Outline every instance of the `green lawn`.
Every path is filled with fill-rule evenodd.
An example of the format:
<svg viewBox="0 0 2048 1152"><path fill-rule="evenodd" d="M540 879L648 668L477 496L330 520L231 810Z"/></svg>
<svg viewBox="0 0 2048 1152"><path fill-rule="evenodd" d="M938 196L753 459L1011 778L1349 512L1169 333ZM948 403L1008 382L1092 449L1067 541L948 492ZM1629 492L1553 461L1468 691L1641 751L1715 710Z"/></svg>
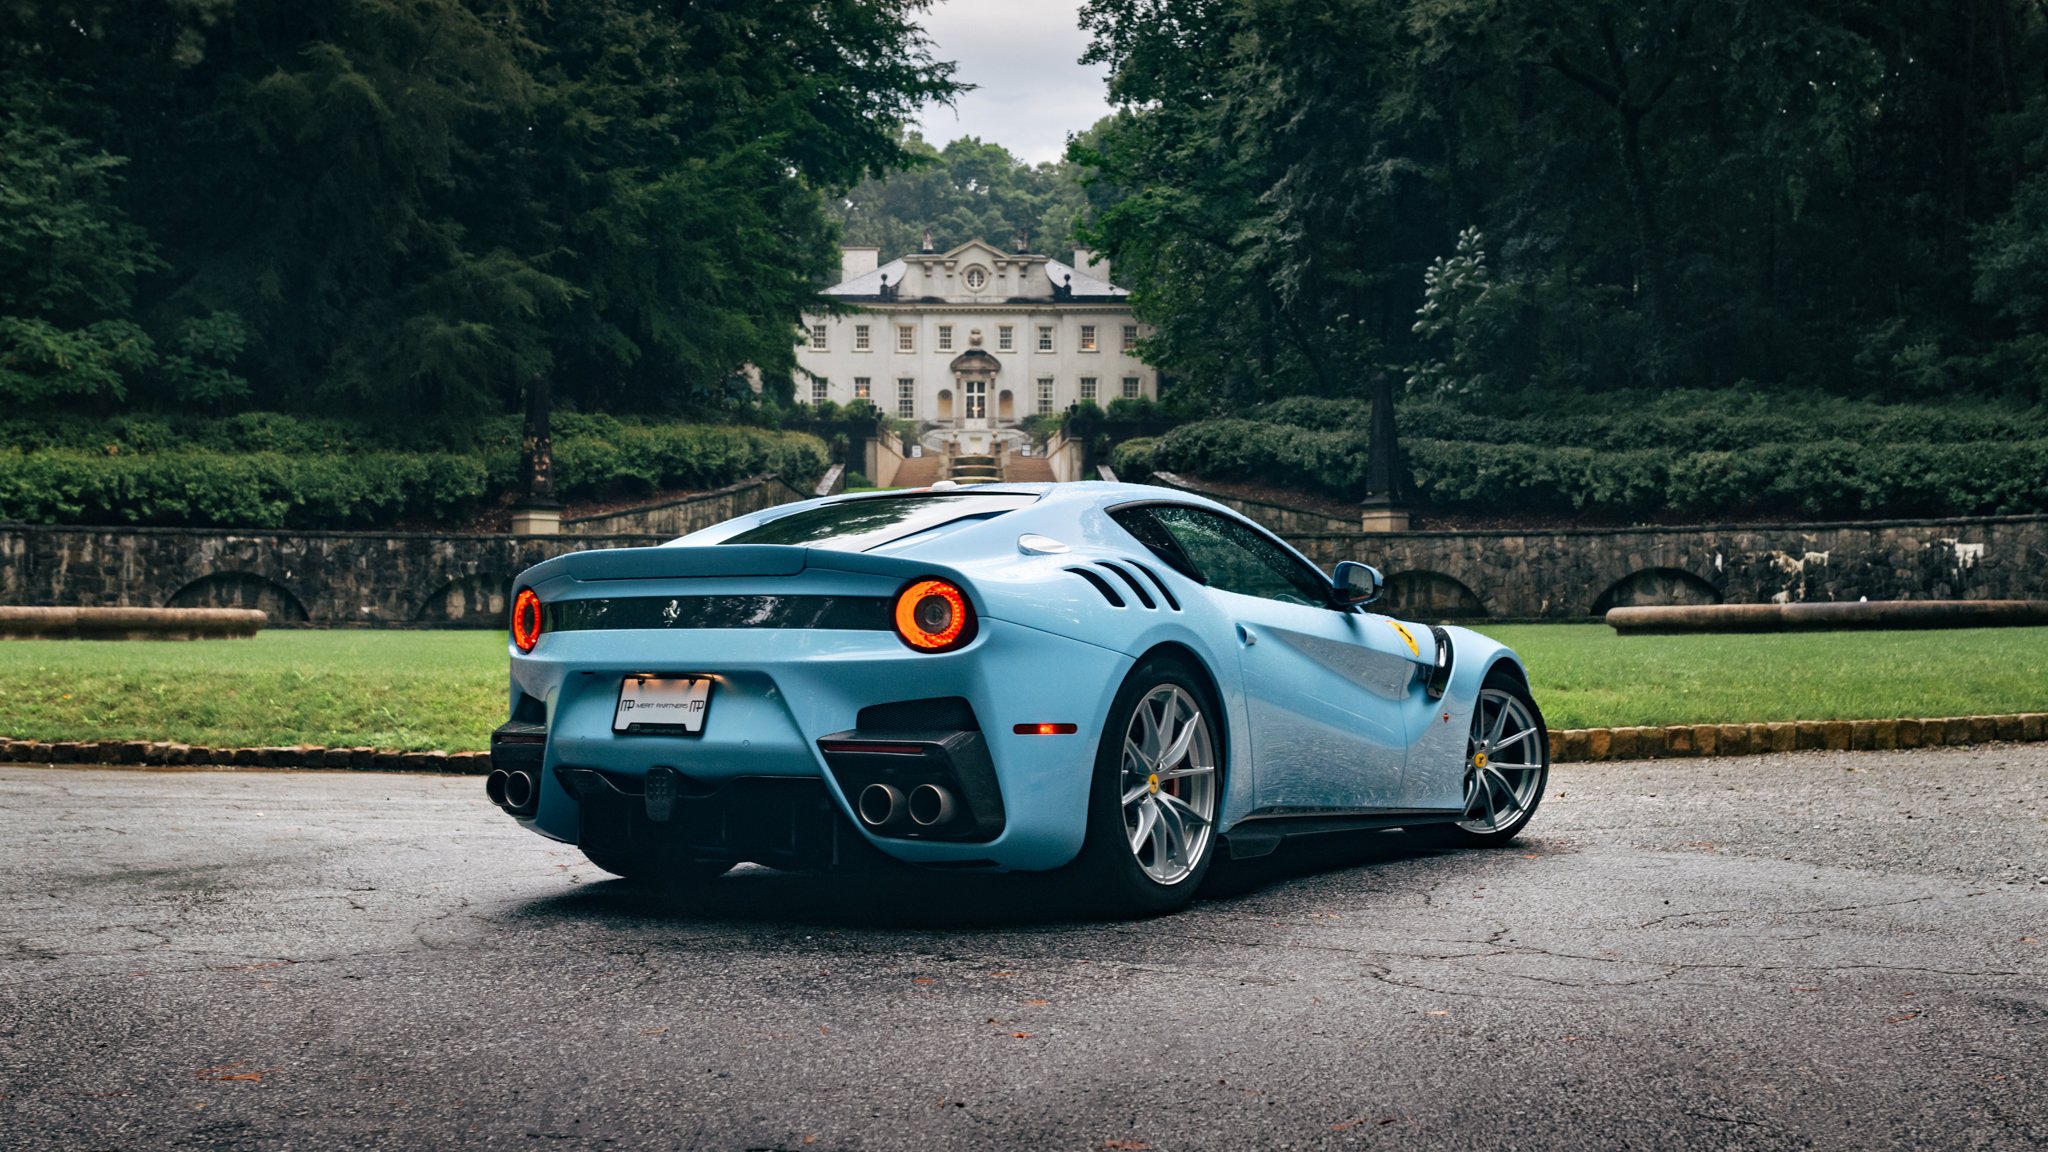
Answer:
<svg viewBox="0 0 2048 1152"><path fill-rule="evenodd" d="M507 641L499 631L338 631L274 630L251 639L186 642L0 641L0 735L41 740L166 740L219 747L304 744L454 751L483 749L506 709Z"/></svg>
<svg viewBox="0 0 2048 1152"><path fill-rule="evenodd" d="M0 642L0 735L40 740L169 740L213 746L301 744L460 751L482 749L505 707L505 639L497 632L359 631L269 631L252 640L179 643L57 641ZM2048 710L2048 629L1637 637L1622 638L1598 625L1523 625L1486 629L1518 650L1530 666L1539 700L1552 727L1944 716Z"/></svg>
<svg viewBox="0 0 2048 1152"><path fill-rule="evenodd" d="M1549 726L1556 728L1807 720L1962 716L2048 710L2048 628L1637 636L1621 637L1603 625L1505 625L1481 629L1517 650L1531 671L1532 684Z"/></svg>

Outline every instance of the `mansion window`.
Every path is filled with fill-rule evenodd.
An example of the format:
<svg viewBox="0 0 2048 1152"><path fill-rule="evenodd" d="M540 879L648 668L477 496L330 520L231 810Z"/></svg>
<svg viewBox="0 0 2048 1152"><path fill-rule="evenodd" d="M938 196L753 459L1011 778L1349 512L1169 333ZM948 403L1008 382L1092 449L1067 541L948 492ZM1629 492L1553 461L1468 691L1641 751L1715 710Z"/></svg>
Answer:
<svg viewBox="0 0 2048 1152"><path fill-rule="evenodd" d="M979 292L984 288L987 282L987 274L985 270L977 267L967 269L964 278L966 285L970 291Z"/></svg>
<svg viewBox="0 0 2048 1152"><path fill-rule="evenodd" d="M953 325L940 325L937 329L937 347L939 351L952 351L954 346L953 341Z"/></svg>
<svg viewBox="0 0 2048 1152"><path fill-rule="evenodd" d="M828 350L828 333L826 324L815 324L810 327L810 349L819 351Z"/></svg>
<svg viewBox="0 0 2048 1152"><path fill-rule="evenodd" d="M1010 352L1015 350L1014 327L1009 325L1000 325L997 329L997 350L1003 352Z"/></svg>
<svg viewBox="0 0 2048 1152"><path fill-rule="evenodd" d="M828 382L823 379L813 379L811 386L811 403L816 404L824 403L828 398Z"/></svg>
<svg viewBox="0 0 2048 1152"><path fill-rule="evenodd" d="M1079 334L1079 351L1084 352L1097 352L1097 329L1095 325L1080 325Z"/></svg>
<svg viewBox="0 0 2048 1152"><path fill-rule="evenodd" d="M1127 399L1134 399L1139 396L1140 378L1135 376L1127 376L1122 378L1122 396Z"/></svg>
<svg viewBox="0 0 2048 1152"><path fill-rule="evenodd" d="M1086 402L1091 402L1097 400L1097 377L1085 376L1080 378L1079 385L1079 400Z"/></svg>
<svg viewBox="0 0 2048 1152"><path fill-rule="evenodd" d="M1121 350L1127 353L1136 351L1138 339L1138 325L1123 325L1122 330L1122 341Z"/></svg>
<svg viewBox="0 0 2048 1152"><path fill-rule="evenodd" d="M863 324L857 324L854 328L854 351L864 352L871 350L871 329L869 325Z"/></svg>
<svg viewBox="0 0 2048 1152"><path fill-rule="evenodd" d="M897 352L902 353L912 353L915 349L914 326L900 324L897 328Z"/></svg>
<svg viewBox="0 0 2048 1152"><path fill-rule="evenodd" d="M907 378L902 378L897 380L897 399L898 417L905 419L910 419L914 417L915 392L915 381Z"/></svg>
<svg viewBox="0 0 2048 1152"><path fill-rule="evenodd" d="M871 396L871 379L867 377L854 377L853 398L859 400L868 400Z"/></svg>
<svg viewBox="0 0 2048 1152"><path fill-rule="evenodd" d="M1054 352L1054 329L1050 326L1039 326L1037 330L1037 351L1042 352Z"/></svg>
<svg viewBox="0 0 2048 1152"><path fill-rule="evenodd" d="M1046 414L1052 412L1054 384L1054 378L1049 376L1037 378L1037 413Z"/></svg>

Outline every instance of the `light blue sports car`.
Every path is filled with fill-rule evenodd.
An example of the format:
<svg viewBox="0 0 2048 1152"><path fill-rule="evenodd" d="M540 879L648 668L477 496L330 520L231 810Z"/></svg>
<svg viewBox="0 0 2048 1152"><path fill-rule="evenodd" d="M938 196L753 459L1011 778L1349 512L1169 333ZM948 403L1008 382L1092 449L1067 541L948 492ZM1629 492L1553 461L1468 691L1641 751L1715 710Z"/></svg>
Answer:
<svg viewBox="0 0 2048 1152"><path fill-rule="evenodd" d="M1547 782L1548 736L1516 655L1471 630L1400 621L1365 610L1382 586L1375 569L1347 561L1328 576L1270 533L1216 502L1142 484L958 486L827 498L752 513L658 547L577 552L538 564L518 577L513 617L509 722L493 733L488 795L507 813L618 875L664 881L713 876L745 860L785 869L847 866L882 855L930 869L1068 870L1086 891L1132 914L1167 911L1188 901L1217 854L1261 856L1289 835L1402 827L1468 846L1506 842L1534 815Z"/></svg>

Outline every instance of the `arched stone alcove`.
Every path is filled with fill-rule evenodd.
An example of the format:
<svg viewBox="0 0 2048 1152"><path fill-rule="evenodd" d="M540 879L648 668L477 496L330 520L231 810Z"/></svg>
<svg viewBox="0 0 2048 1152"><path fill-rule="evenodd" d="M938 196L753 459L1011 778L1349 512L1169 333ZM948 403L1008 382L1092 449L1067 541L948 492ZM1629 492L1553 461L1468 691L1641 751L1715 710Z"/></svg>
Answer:
<svg viewBox="0 0 2048 1152"><path fill-rule="evenodd" d="M450 582L428 597L415 617L415 623L431 626L484 629L509 627L509 613L511 576L499 573L488 573L461 578Z"/></svg>
<svg viewBox="0 0 2048 1152"><path fill-rule="evenodd" d="M293 593L277 583L257 574L241 571L225 571L210 574L188 583L168 598L164 606L175 608L254 608L264 611L272 624L308 623L310 619L308 611Z"/></svg>
<svg viewBox="0 0 2048 1152"><path fill-rule="evenodd" d="M1614 607L1718 604L1724 601L1721 593L1699 576L1678 568L1660 567L1636 571L1610 585L1594 602L1590 614L1601 616Z"/></svg>
<svg viewBox="0 0 2048 1152"><path fill-rule="evenodd" d="M1374 605L1374 610L1390 615L1426 620L1482 618L1489 614L1482 600L1464 583L1439 571L1412 570L1394 574L1388 578L1380 601Z"/></svg>

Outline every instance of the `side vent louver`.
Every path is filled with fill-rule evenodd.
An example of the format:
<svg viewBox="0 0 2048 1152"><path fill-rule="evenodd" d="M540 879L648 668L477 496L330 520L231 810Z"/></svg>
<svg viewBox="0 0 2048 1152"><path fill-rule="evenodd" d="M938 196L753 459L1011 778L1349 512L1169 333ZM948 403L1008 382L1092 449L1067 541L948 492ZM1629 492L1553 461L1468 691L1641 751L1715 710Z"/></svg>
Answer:
<svg viewBox="0 0 2048 1152"><path fill-rule="evenodd" d="M1148 609L1156 608L1155 602L1135 577L1117 565L1105 561L1097 562L1097 566L1112 573L1131 588L1142 605Z"/></svg>
<svg viewBox="0 0 2048 1152"><path fill-rule="evenodd" d="M1100 576L1091 570L1079 567L1071 567L1064 570L1081 577L1090 583L1113 607L1125 607L1124 601L1110 585Z"/></svg>
<svg viewBox="0 0 2048 1152"><path fill-rule="evenodd" d="M1174 611L1180 611L1181 607L1176 599L1155 571L1145 565L1134 560L1125 561L1144 574L1155 585L1169 607Z"/></svg>
<svg viewBox="0 0 2048 1152"><path fill-rule="evenodd" d="M1162 599L1166 607L1178 613L1182 607L1155 571L1140 562L1124 557L1117 562L1097 561L1090 567L1075 566L1063 569L1087 580L1111 606L1127 607L1127 599L1121 589L1127 589L1143 608L1157 610ZM1127 569L1134 569L1146 579L1141 579ZM1110 574L1114 579L1105 578L1104 572ZM1159 600L1155 600L1153 589L1157 592Z"/></svg>

